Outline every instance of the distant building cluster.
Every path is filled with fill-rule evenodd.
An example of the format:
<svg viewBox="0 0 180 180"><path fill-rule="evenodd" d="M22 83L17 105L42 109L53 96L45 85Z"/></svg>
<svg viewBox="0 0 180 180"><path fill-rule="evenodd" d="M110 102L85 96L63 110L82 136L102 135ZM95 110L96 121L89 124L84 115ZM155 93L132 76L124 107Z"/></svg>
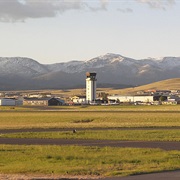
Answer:
<svg viewBox="0 0 180 180"><path fill-rule="evenodd" d="M171 104L173 105L180 104L180 90L157 90L153 89L142 91L138 91L136 95L109 95L103 92L97 94L96 89L97 84L96 86L97 81L96 74L95 72L87 72L86 75L86 91L84 95L77 95L70 97L59 97L58 93L57 95L49 93L34 93L22 92L24 93L16 92L0 92L0 106L50 106L73 105L114 105L125 104L144 105L148 105L167 104Z"/></svg>

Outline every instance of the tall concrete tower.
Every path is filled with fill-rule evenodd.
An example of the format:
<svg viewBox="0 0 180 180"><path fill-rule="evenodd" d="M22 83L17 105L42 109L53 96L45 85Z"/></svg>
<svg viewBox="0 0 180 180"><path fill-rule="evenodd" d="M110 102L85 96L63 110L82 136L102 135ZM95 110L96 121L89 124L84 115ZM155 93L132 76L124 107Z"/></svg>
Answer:
<svg viewBox="0 0 180 180"><path fill-rule="evenodd" d="M86 74L86 100L88 103L94 101L95 101L96 97L96 81L97 81L96 77L96 73L92 73L88 72Z"/></svg>

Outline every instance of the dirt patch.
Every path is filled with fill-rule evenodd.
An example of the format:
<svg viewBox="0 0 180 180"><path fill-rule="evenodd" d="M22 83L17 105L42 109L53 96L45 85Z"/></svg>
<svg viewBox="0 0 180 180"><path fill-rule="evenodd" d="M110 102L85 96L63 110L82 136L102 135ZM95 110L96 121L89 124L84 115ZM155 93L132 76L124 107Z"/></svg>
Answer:
<svg viewBox="0 0 180 180"><path fill-rule="evenodd" d="M86 119L84 120L76 120L72 122L74 123L88 123L93 122L93 119Z"/></svg>
<svg viewBox="0 0 180 180"><path fill-rule="evenodd" d="M0 174L0 179L3 180L90 180L97 179L101 178L101 177L79 176L72 176L74 177L69 176L65 176L51 175L35 175L27 174L29 175L23 174Z"/></svg>

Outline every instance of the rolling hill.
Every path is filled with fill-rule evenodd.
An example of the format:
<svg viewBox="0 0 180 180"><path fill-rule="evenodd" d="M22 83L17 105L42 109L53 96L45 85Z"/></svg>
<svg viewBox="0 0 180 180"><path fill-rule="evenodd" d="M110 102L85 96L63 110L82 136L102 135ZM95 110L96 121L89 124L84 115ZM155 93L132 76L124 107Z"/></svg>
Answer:
<svg viewBox="0 0 180 180"><path fill-rule="evenodd" d="M134 94L139 91L152 90L180 90L180 78L172 78L174 79L169 79L165 80L152 83L149 84L136 87L121 89L107 89L106 91L110 94Z"/></svg>

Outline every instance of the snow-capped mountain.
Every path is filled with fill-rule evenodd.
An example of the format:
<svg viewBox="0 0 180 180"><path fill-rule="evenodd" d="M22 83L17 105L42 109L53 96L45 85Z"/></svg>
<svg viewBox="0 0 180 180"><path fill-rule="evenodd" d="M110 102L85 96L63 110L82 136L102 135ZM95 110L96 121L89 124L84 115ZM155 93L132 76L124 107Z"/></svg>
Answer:
<svg viewBox="0 0 180 180"><path fill-rule="evenodd" d="M62 63L50 64L41 64L34 60L29 58L15 57L10 58L0 57L0 84L1 82L0 90L25 89L59 88L62 89L62 88L81 87L85 87L85 72L90 71L97 72L98 84L112 84L139 85L146 84L157 81L172 78L180 78L180 57L147 58L147 59L136 60L131 58L125 57L118 54L114 54L108 53L108 54L84 61L71 61Z"/></svg>
<svg viewBox="0 0 180 180"><path fill-rule="evenodd" d="M48 72L48 71L47 67L43 65L32 59L28 58L17 57L11 58L4 58L0 57L0 74L22 74L24 76L34 76L36 74L43 74Z"/></svg>

